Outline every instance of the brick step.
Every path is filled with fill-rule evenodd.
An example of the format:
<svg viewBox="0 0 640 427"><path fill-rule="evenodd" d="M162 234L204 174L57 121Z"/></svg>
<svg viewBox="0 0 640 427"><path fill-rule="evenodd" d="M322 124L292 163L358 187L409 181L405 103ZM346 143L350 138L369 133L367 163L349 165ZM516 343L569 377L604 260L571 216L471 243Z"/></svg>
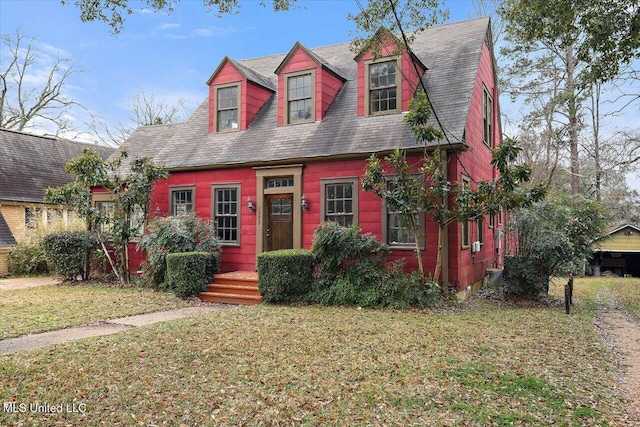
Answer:
<svg viewBox="0 0 640 427"><path fill-rule="evenodd" d="M259 304L262 300L258 289L256 272L248 272L239 271L235 272L215 274L213 284L207 285L207 290L199 294L200 299L207 302L213 302L250 305Z"/></svg>
<svg viewBox="0 0 640 427"><path fill-rule="evenodd" d="M260 296L257 284L247 284L225 283L215 283L207 285L206 292L215 293L233 294L240 295L251 295Z"/></svg>
<svg viewBox="0 0 640 427"><path fill-rule="evenodd" d="M199 298L203 301L208 302L227 303L231 304L252 305L258 304L262 302L262 296L256 295L230 294L215 292L203 292L199 294Z"/></svg>

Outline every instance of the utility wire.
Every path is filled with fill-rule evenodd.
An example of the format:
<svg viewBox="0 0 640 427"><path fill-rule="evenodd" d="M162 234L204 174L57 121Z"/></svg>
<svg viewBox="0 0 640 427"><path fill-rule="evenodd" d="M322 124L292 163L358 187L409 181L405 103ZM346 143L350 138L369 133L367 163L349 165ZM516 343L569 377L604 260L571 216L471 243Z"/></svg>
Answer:
<svg viewBox="0 0 640 427"><path fill-rule="evenodd" d="M477 182L468 171L466 167L458 155L457 151L453 146L449 137L448 132L444 126L435 108L426 86L415 61L412 61L414 71L420 83L421 87L428 99L431 110L436 121L443 134L448 145L465 173L473 182ZM403 29L401 22L396 9L394 0L389 0L389 4L398 28L401 34L404 45L406 50L409 55L414 56L408 41L406 34ZM372 24L372 21L364 9L360 1L361 0L355 0L364 17ZM387 46L383 46L383 48L388 55L392 55ZM400 69L401 76L407 79L407 77L404 70ZM463 138L456 138L461 142L463 142Z"/></svg>

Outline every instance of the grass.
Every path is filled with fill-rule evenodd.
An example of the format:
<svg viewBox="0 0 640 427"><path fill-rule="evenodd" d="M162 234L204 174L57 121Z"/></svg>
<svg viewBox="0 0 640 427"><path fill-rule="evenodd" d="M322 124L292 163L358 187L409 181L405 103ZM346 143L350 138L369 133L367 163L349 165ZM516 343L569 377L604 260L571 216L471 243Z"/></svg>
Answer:
<svg viewBox="0 0 640 427"><path fill-rule="evenodd" d="M131 288L121 288L99 285L81 285L75 286L53 285L26 289L3 291L0 300L0 311L2 319L0 323L0 339L48 331L126 316L182 307L191 305L188 301L182 300L170 294L158 292L149 289Z"/></svg>
<svg viewBox="0 0 640 427"><path fill-rule="evenodd" d="M599 340L594 328L594 316L602 294L615 285L625 294L628 281L576 280L575 303L571 315L565 315L563 304L537 305L514 305L501 302L473 301L451 309L422 312L319 307L285 307L264 305L217 312L39 350L0 356L0 402L82 405L83 412L55 414L0 412L0 425L136 425L352 425L489 426L523 425L598 426L614 425L623 410L624 399L615 392L615 358ZM552 293L560 296L561 282L552 285Z"/></svg>

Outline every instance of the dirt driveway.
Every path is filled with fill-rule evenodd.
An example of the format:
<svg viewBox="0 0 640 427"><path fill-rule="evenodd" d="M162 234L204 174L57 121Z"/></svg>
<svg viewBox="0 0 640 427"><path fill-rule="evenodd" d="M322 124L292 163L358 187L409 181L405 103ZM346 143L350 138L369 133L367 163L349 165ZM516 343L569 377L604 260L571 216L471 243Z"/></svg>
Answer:
<svg viewBox="0 0 640 427"><path fill-rule="evenodd" d="M20 278L4 279L0 279L0 292L4 291L28 288L56 284L60 283L60 280L52 277L30 277Z"/></svg>

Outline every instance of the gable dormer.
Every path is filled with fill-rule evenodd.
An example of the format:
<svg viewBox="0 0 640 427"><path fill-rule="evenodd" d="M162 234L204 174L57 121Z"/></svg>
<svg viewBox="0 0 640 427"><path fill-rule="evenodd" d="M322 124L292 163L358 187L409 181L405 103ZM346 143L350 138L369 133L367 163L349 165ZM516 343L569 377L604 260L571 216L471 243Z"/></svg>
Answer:
<svg viewBox="0 0 640 427"><path fill-rule="evenodd" d="M209 89L209 133L226 132L245 130L275 91L275 87L270 80L228 57L225 57L207 82Z"/></svg>
<svg viewBox="0 0 640 427"><path fill-rule="evenodd" d="M369 47L354 58L357 63L357 116L361 117L374 115L398 113L409 110L409 101L413 98L420 83L420 78L428 68L419 59L402 48L402 43L386 29L382 28L372 37Z"/></svg>
<svg viewBox="0 0 640 427"><path fill-rule="evenodd" d="M278 76L278 126L319 121L323 119L327 110L346 79L339 74L332 66L297 41L275 72Z"/></svg>

